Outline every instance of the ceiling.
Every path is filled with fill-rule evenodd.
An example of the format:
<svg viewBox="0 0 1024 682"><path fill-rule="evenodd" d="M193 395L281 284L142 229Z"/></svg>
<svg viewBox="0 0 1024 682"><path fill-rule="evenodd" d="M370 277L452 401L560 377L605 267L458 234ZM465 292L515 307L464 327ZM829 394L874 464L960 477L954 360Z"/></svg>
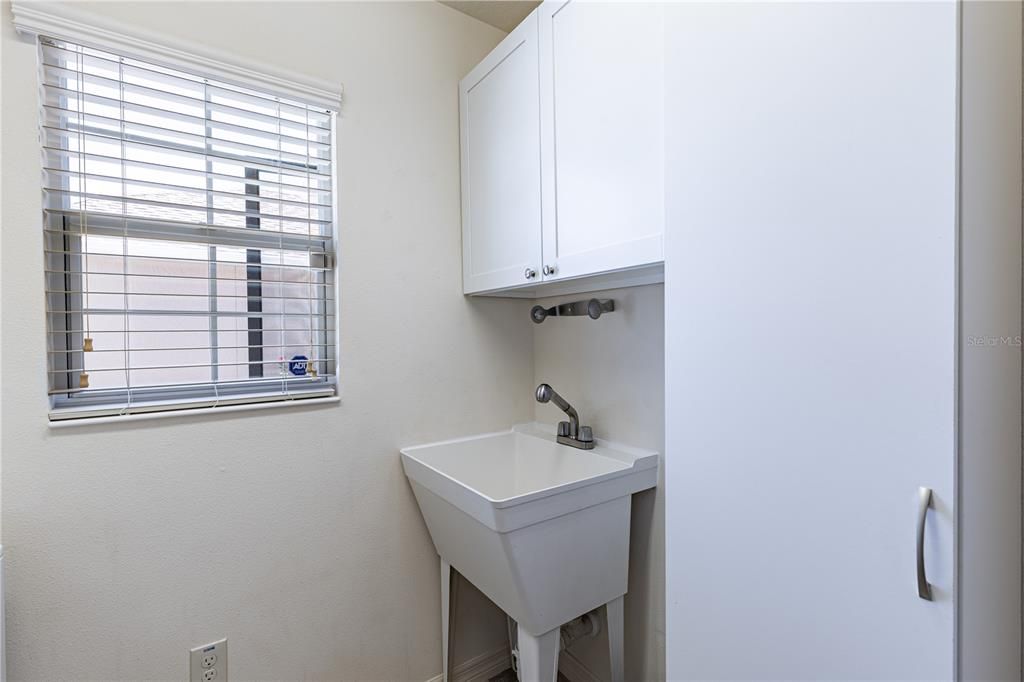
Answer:
<svg viewBox="0 0 1024 682"><path fill-rule="evenodd" d="M514 28L539 4L539 0L438 0L443 4L506 32L510 32Z"/></svg>

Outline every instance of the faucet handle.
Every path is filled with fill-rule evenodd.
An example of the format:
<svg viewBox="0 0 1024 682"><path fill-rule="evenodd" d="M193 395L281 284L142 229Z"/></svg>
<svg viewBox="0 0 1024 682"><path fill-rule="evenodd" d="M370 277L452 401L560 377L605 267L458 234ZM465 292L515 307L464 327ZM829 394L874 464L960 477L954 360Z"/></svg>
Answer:
<svg viewBox="0 0 1024 682"><path fill-rule="evenodd" d="M580 426L578 440L582 442L593 442L593 432L591 426Z"/></svg>
<svg viewBox="0 0 1024 682"><path fill-rule="evenodd" d="M558 425L557 431L557 435L563 437L568 437L570 433L570 426L568 421L561 421Z"/></svg>

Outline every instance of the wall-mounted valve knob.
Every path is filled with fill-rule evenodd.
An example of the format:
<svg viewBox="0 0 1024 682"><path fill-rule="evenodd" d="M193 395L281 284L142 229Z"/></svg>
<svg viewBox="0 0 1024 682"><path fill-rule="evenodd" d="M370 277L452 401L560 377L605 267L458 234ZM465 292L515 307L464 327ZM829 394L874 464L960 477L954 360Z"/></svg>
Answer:
<svg viewBox="0 0 1024 682"><path fill-rule="evenodd" d="M548 308L541 305L536 305L531 309L530 314L532 321L536 323L541 323L549 316L588 316L592 319L598 319L605 313L615 311L614 301L610 299L599 299L593 298L586 301L579 301L561 304Z"/></svg>

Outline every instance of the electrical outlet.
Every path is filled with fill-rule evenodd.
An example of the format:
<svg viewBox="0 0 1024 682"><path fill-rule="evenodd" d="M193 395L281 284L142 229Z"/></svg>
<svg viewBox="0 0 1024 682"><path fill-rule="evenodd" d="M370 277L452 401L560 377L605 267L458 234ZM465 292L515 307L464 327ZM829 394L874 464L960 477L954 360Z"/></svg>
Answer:
<svg viewBox="0 0 1024 682"><path fill-rule="evenodd" d="M190 654L190 682L227 682L227 638L212 643L191 649Z"/></svg>

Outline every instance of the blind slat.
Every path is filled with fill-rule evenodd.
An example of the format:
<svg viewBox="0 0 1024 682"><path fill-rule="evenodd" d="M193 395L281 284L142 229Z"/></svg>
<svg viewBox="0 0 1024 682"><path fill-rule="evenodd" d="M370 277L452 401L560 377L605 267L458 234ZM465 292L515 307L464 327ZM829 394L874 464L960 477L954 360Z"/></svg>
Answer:
<svg viewBox="0 0 1024 682"><path fill-rule="evenodd" d="M80 209L62 207L65 198L89 201L122 203L126 209L128 205L138 206L162 207L188 213L204 213L210 215L234 216L256 218L273 221L286 221L290 223L324 226L332 224L330 220L297 216L285 215L257 210L240 210L211 206L205 206L192 203L180 203L126 195L118 195L102 194L43 186L48 200L46 208L64 212L79 212L83 210L89 211L87 206ZM250 200L255 203L260 200L254 195ZM320 232L312 232L309 236L320 236ZM203 224L201 220L196 220L196 224ZM134 184L125 180L125 185ZM273 203L272 199L267 203ZM153 218L159 220L155 215Z"/></svg>
<svg viewBox="0 0 1024 682"><path fill-rule="evenodd" d="M92 234L132 238L147 238L171 241L207 243L213 245L250 246L254 248L309 252L315 255L330 254L329 239L327 235L310 235L306 229L274 229L272 224L261 224L260 230L205 223L176 221L167 219L126 216L114 213L90 211L84 223L79 209L44 209L44 215L67 220L43 229L45 233L72 236ZM55 254L62 249L52 249Z"/></svg>
<svg viewBox="0 0 1024 682"><path fill-rule="evenodd" d="M186 317L261 318L285 318L308 319L312 317L332 317L332 313L326 312L316 313L312 315L308 312L271 312L233 311L219 310L215 312L208 310L133 309L91 308L84 308L80 307L67 309L47 309L46 314L51 316L55 315L84 314L91 316L111 316L124 318L139 317ZM295 331L306 331L299 329Z"/></svg>
<svg viewBox="0 0 1024 682"><path fill-rule="evenodd" d="M259 362L246 361L234 362L155 365L135 365L127 370L123 367L92 367L87 370L83 367L74 367L56 370L47 370L52 374L61 374L69 372L77 373L126 372L141 372L159 370L190 369L199 369L217 367L235 367L255 365L267 365L276 366L282 364L283 360L264 360ZM304 362L317 363L327 362L326 358L321 357L305 358ZM141 351L130 350L133 354Z"/></svg>
<svg viewBox="0 0 1024 682"><path fill-rule="evenodd" d="M299 150L309 147L310 158L325 161L330 159L330 144L286 135L273 131L265 131L225 122L170 112L165 112L155 108L121 102L113 99L89 95L85 102L104 101L128 114L136 114L137 118L121 118L97 113L82 113L77 109L47 103L43 105L45 120L55 127L72 128L80 125L83 118L95 124L126 125L141 128L150 128L161 133L189 134L202 138L205 133L165 127L174 122L190 127L193 131L197 129L208 130L210 140L232 141L231 138L220 136L233 133L264 141L265 144L243 143L257 148L277 152L274 144L280 143L289 145L289 153L306 156ZM161 122L164 126L152 124L138 119L149 116Z"/></svg>
<svg viewBox="0 0 1024 682"><path fill-rule="evenodd" d="M96 275L135 278L209 281L232 283L246 283L248 279L240 277L203 277L191 275L163 274L114 271L102 271L92 270L86 271L64 270L54 270L46 268L45 272L49 275L62 276L79 276ZM325 282L313 282L275 279L264 276L260 280L263 284L276 285L285 285L317 287L334 287L333 283ZM274 266L264 266L266 272ZM318 269L322 271L327 269Z"/></svg>
<svg viewBox="0 0 1024 682"><path fill-rule="evenodd" d="M124 178L112 175L86 172L82 173L76 170L44 167L44 174L60 177L67 182L85 182L87 189L90 180L101 182L123 182L131 186L145 187L195 195L197 201L211 197L217 197L233 200L237 199L249 201L259 200L262 204L294 206L298 208L307 208L321 214L331 211L331 206L311 201L307 202L261 194L246 194L221 190L157 182L133 178Z"/></svg>
<svg viewBox="0 0 1024 682"><path fill-rule="evenodd" d="M181 115L211 123L235 124L256 131L278 134L286 139L295 138L301 141L311 140L329 146L329 130L303 122L284 120L270 114L207 100L197 99L136 84L95 76L83 75L80 80L78 72L64 67L43 66L45 104L64 107L76 104L106 105L117 107L143 107L152 113L163 114L171 121Z"/></svg>
<svg viewBox="0 0 1024 682"><path fill-rule="evenodd" d="M258 294L232 294L218 293L214 295L195 293L175 293L171 294L140 291L106 291L90 289L89 294L93 296L118 296L141 297L180 298L189 299L196 298L229 300L234 299L257 299L274 302L279 301L302 301L319 300L310 296L286 296L262 293ZM75 294L80 292L76 290L68 290L50 289L48 293L57 294ZM303 282L285 282L286 285L291 284L303 288L309 286Z"/></svg>
<svg viewBox="0 0 1024 682"><path fill-rule="evenodd" d="M314 120L318 126L329 130L329 113L317 107L311 107L274 96L240 88L225 83L217 84L199 76L192 76L161 67L88 48L67 49L52 40L44 39L43 48L43 64L59 66L67 64L77 68L80 58L83 73L91 73L91 68L103 62L107 73L120 73L123 66L129 74L137 71L152 73L156 79L167 83L169 79L179 82L179 86L201 86L205 84L216 92L267 107L281 106L285 116L291 116L293 120L308 113ZM160 88L155 92L164 92Z"/></svg>
<svg viewBox="0 0 1024 682"><path fill-rule="evenodd" d="M208 263L208 260L195 258L163 256L146 254L131 254L127 259L131 261L160 261L159 265L176 264L192 266L198 263ZM327 266L317 266L282 264L267 262L258 264L265 271L275 271L279 269L315 273L327 273L334 269ZM46 254L54 256L63 256L83 258L81 251L73 251L54 248L45 248ZM103 254L95 253L90 256L91 261L114 258L121 259L121 254ZM258 265L231 261L219 261L218 264L223 266L244 267ZM125 269L119 272L94 274L104 274L131 275ZM312 255L330 257L328 253L312 251ZM280 280L270 279L269 282L276 282ZM78 271L70 271L80 275ZM146 273L137 273L144 276Z"/></svg>
<svg viewBox="0 0 1024 682"><path fill-rule="evenodd" d="M93 92L83 92L84 95L96 94L95 90L106 88L120 92L122 86L135 96L144 97L177 105L182 110L206 108L217 114L250 122L255 125L279 127L301 137L307 133L328 138L330 134L330 118L310 109L308 120L303 114L290 118L277 116L275 111L263 111L226 99L203 99L201 92L195 96L164 90L137 82L120 81L116 74L101 75L86 71L78 81L77 63L57 64L44 59L41 69L43 83L53 88L62 88L69 81L73 81L73 87L67 89L77 95L80 88L88 84L93 87ZM207 86L207 95L217 89ZM168 110L172 107L161 107Z"/></svg>
<svg viewBox="0 0 1024 682"><path fill-rule="evenodd" d="M98 130L83 131L71 130L42 123L47 146L57 150L77 152L68 145L93 143L98 145L128 142L136 149L140 146L203 158L239 163L258 170L282 171L295 173L301 169L302 174L319 176L326 178L330 176L329 161L317 159L315 164L302 168L304 157L291 153L282 153L273 158L260 154L264 149L209 137L211 144L216 143L220 149L205 149L184 144ZM255 150L255 154L247 155L243 152ZM226 149L232 149L239 153L233 153Z"/></svg>
<svg viewBox="0 0 1024 682"><path fill-rule="evenodd" d="M159 383L133 388L130 392L142 395L153 392L157 389L179 389L202 388L245 387L245 384L280 384L284 383L289 385L302 384L313 386L319 383L332 383L329 378L322 382L318 382L308 377L298 377L279 376L275 377L263 377L251 380L236 380L221 382L201 382ZM91 392L93 396L101 397L105 394L123 394L128 389L120 388L114 389L96 389ZM80 394L85 392L81 389L75 388L50 390L50 395L59 394Z"/></svg>
<svg viewBox="0 0 1024 682"><path fill-rule="evenodd" d="M89 166L116 165L123 167L124 171L136 170L149 172L151 176L158 174L171 180L181 180L186 177L200 178L214 183L219 182L261 188L256 190L259 196L266 196L262 188L278 193L269 196L279 196L284 191L295 193L310 193L318 205L330 206L331 189L328 178L276 171L262 173L259 178L247 178L243 175L194 169L179 165L146 161L94 153L85 153L53 147L44 144L43 149L46 156L46 165L48 169L87 174ZM268 175L275 175L281 180L290 179L294 182L271 181ZM182 163L195 157L189 153ZM238 164L238 169L245 169L244 165Z"/></svg>
<svg viewBox="0 0 1024 682"><path fill-rule="evenodd" d="M277 348L281 348L280 344L265 344L267 345L241 346L222 345L212 346L193 346L163 347L151 348L145 347L131 348L130 352L134 354L139 353L176 351L207 350L215 349L222 350L245 350L251 348L260 348L264 349ZM95 349L89 353L122 353L126 352L125 348L109 348L105 349ZM46 351L52 354L73 354L83 352L79 350L73 350L60 349ZM315 348L329 348L332 344L319 343L321 344L311 344Z"/></svg>
<svg viewBox="0 0 1024 682"><path fill-rule="evenodd" d="M208 331L206 328L202 329L163 328L165 329L132 329L128 331L133 335L156 333L163 334L191 334ZM95 336L107 334L113 334L122 336L126 333L123 329L111 330L99 330L95 329L90 331L91 335ZM81 329L72 329L47 332L52 335L81 334L87 330ZM270 332L295 331L297 329L290 327L270 327L264 326L261 331ZM331 327L319 328L318 326L317 331L337 332L336 328ZM332 343L327 345L332 349L335 345ZM306 329L298 329L298 331L309 331ZM80 349L71 352L82 352Z"/></svg>
<svg viewBox="0 0 1024 682"><path fill-rule="evenodd" d="M264 141L268 144L246 143L258 147L266 147L276 151L270 144L287 145L295 154L301 149L309 148L311 158L323 160L330 157L330 143L315 139L286 134L279 130L266 130L243 125L237 122L241 117L235 117L235 123L208 117L216 112L213 107L205 112L207 116L180 113L105 96L93 94L76 95L73 91L51 85L46 94L63 94L63 97L48 97L43 104L44 114L48 119L68 121L84 118L97 121L107 120L139 126L147 125L143 117L158 121L161 125L147 124L165 131L187 133L181 126L196 130L209 130L211 140L228 139L220 136L231 132ZM82 105L91 105L85 113L81 110Z"/></svg>

